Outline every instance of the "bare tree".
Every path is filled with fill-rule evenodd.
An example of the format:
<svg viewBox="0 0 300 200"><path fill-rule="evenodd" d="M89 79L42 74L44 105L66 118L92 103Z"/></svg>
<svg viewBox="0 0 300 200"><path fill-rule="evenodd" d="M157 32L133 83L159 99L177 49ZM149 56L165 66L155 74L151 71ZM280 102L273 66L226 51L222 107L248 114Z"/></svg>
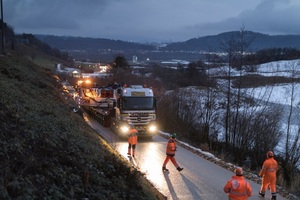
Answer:
<svg viewBox="0 0 300 200"><path fill-rule="evenodd" d="M283 157L282 166L284 179L288 187L290 187L294 179L296 170L299 166L300 154L300 127L299 129L300 124L293 125L298 118L297 122L299 123L299 103L296 107L296 91L299 91L295 82L295 74L296 70L299 66L299 63L293 65L291 70L292 76L292 81L286 89L289 102L289 107L287 111L286 133L285 144L285 152L283 152Z"/></svg>
<svg viewBox="0 0 300 200"><path fill-rule="evenodd" d="M226 106L225 125L225 144L227 149L229 148L229 144L231 139L230 134L230 128L229 130L230 125L229 122L230 124L231 102L231 75L231 64L233 59L235 55L236 49L236 42L235 40L231 38L231 39L222 44L222 48L227 54L228 62L227 81L227 90L226 95L227 93L226 102Z"/></svg>

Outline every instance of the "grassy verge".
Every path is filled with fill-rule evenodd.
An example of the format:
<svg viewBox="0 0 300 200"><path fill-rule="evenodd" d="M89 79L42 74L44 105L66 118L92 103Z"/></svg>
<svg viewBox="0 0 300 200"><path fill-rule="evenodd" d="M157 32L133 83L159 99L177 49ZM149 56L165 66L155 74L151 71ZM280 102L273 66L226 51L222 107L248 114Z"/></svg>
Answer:
<svg viewBox="0 0 300 200"><path fill-rule="evenodd" d="M72 112L71 106L74 102L63 92L60 82L52 76L47 67L36 64L46 58L38 58L37 54L34 59L28 59L11 55L1 56L0 65L0 123L0 169L0 199L79 199L86 197L93 199L165 199L146 179L143 174L138 171L122 158L84 122L81 116ZM56 60L49 60L47 66L54 66Z"/></svg>

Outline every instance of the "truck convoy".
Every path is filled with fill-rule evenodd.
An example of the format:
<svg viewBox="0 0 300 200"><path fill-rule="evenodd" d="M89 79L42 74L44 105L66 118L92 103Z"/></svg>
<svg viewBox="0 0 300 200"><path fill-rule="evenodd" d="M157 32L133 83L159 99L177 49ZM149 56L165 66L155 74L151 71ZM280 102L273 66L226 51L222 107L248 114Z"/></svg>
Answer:
<svg viewBox="0 0 300 200"><path fill-rule="evenodd" d="M87 84L83 83L78 85L77 89L78 93L78 98L77 100L81 108L101 124L105 127L110 127L112 131L121 137L126 137L130 126L132 123L138 131L138 136L152 138L157 133L156 118L156 114L155 110L156 106L156 101L152 89L144 85L134 85L128 86L125 84L113 84L103 87L92 87Z"/></svg>

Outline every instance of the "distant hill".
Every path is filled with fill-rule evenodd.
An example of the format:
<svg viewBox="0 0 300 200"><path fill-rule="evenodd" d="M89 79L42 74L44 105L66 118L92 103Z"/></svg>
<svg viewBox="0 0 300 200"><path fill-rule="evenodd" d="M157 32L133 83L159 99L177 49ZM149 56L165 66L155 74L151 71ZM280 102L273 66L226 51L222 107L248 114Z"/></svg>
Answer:
<svg viewBox="0 0 300 200"><path fill-rule="evenodd" d="M56 48L60 50L69 52L74 58L82 60L92 60L96 61L101 60L112 60L118 54L122 54L130 60L133 56L137 56L139 60L145 60L151 58L151 60L166 60L171 59L198 60L202 57L200 52L222 52L222 43L226 43L230 40L240 38L240 31L233 31L231 32L227 32L216 35L195 38L182 42L176 42L161 46L152 44L143 44L118 40L95 38L74 37L68 36L36 35L34 36L54 48ZM274 35L274 36L248 31L244 31L244 40L250 44L246 51L254 52L259 50L273 48L292 48L300 50L300 35ZM198 54L193 53L198 51Z"/></svg>
<svg viewBox="0 0 300 200"><path fill-rule="evenodd" d="M38 39L58 49L63 50L109 50L107 49L114 50L125 50L129 51L138 50L154 50L155 48L154 46L150 45L136 43L118 40L105 39L101 38L90 38L78 37L64 36L42 35L35 35Z"/></svg>
<svg viewBox="0 0 300 200"><path fill-rule="evenodd" d="M218 52L222 51L221 47L222 43L226 43L230 40L240 38L240 31L233 31L231 32L227 32L212 36L207 36L196 38L191 39L184 42L171 43L164 48L167 50L171 50L175 51L179 50L190 51L218 51ZM256 51L264 49L275 48L291 48L300 49L300 35L274 35L274 36L248 31L246 31L244 35L245 41L250 43L248 51Z"/></svg>
<svg viewBox="0 0 300 200"><path fill-rule="evenodd" d="M119 40L115 40L99 38L88 38L78 37L64 36L42 35L35 35L35 37L54 48L64 51L68 52L71 56L77 60L87 61L102 62L109 62L113 60L116 56L120 54L124 55L127 59L137 55L144 54L144 52L152 52L157 48L153 45L142 44L136 43L123 41Z"/></svg>

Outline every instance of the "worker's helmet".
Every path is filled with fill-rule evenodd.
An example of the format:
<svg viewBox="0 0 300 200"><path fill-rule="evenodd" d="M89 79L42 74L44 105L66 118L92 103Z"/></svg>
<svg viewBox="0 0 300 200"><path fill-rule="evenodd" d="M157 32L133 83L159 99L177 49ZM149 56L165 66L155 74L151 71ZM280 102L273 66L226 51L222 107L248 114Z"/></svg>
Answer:
<svg viewBox="0 0 300 200"><path fill-rule="evenodd" d="M274 157L274 153L272 151L268 151L266 155L268 156L266 157Z"/></svg>
<svg viewBox="0 0 300 200"><path fill-rule="evenodd" d="M243 175L243 171L241 167L237 167L234 171L237 176L242 176Z"/></svg>
<svg viewBox="0 0 300 200"><path fill-rule="evenodd" d="M178 134L174 133L170 136L174 139L178 136L176 135Z"/></svg>

